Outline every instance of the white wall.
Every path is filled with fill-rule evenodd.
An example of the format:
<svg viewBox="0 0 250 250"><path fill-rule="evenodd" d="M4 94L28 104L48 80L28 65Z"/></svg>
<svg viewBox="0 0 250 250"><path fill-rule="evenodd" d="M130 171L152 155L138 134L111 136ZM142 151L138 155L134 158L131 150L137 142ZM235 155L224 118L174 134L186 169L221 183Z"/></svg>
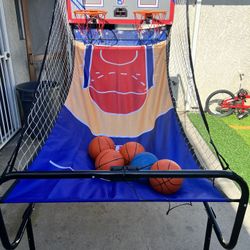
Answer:
<svg viewBox="0 0 250 250"><path fill-rule="evenodd" d="M242 83L242 87L250 89L250 0L203 0L203 4L201 9L200 26L198 37L195 70L197 82L203 103L209 94L213 91L224 88L230 90L234 93L239 89L240 83L240 79L239 74L245 74Z"/></svg>
<svg viewBox="0 0 250 250"><path fill-rule="evenodd" d="M4 11L5 15L9 42L12 61L15 79L15 83L17 84L22 82L29 81L29 76L27 60L26 49L25 40L20 40L19 37L15 7L14 0L3 0Z"/></svg>

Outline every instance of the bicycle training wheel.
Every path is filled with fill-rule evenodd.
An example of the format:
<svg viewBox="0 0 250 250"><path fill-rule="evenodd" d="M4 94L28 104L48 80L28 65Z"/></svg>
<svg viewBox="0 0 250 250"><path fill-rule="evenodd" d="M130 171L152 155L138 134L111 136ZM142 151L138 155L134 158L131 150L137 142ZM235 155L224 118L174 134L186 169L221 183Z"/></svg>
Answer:
<svg viewBox="0 0 250 250"><path fill-rule="evenodd" d="M211 115L217 116L219 117L223 117L231 115L234 111L234 109L226 106L225 104L223 108L221 105L223 100L232 99L235 97L233 93L227 90L217 90L209 95L206 101L205 108L206 106L206 111Z"/></svg>

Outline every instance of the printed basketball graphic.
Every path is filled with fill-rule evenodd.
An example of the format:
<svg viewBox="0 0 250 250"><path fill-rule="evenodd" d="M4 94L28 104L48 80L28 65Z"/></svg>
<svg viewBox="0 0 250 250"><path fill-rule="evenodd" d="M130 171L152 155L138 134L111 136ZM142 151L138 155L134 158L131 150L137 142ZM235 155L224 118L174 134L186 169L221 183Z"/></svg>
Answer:
<svg viewBox="0 0 250 250"><path fill-rule="evenodd" d="M152 80L148 76L150 72L152 79L153 67L153 62L147 62L147 54L151 54L149 50L142 46L135 49L134 47L128 48L119 48L119 50L105 48L102 46L91 46L86 50L85 59L85 74L84 87L89 87L90 96L94 102L103 112L118 114L127 114L139 110L145 102L147 96L148 88L152 86Z"/></svg>
<svg viewBox="0 0 250 250"><path fill-rule="evenodd" d="M72 81L68 96L65 105L66 107L77 120L89 127L93 135L97 136L122 137L136 137L153 129L158 118L172 108L172 102L168 87L167 69L165 65L166 59L166 42L151 46L129 46L129 47L86 45L80 42L75 42L75 53L74 64L77 65L74 69Z"/></svg>

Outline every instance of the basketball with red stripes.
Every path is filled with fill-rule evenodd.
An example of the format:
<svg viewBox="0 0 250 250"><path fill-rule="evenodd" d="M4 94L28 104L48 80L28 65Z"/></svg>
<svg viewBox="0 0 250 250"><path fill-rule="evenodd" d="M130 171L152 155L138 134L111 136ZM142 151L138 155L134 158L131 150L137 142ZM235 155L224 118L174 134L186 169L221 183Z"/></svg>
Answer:
<svg viewBox="0 0 250 250"><path fill-rule="evenodd" d="M129 164L134 158L136 155L145 151L144 147L139 143L135 142L129 142L125 144L120 148L120 153L121 153L125 161L125 164Z"/></svg>
<svg viewBox="0 0 250 250"><path fill-rule="evenodd" d="M124 166L124 161L123 157L119 151L116 151L112 149L108 149L101 152L96 159L95 164L95 168L98 170L110 170L112 166L113 167L117 167Z"/></svg>
<svg viewBox="0 0 250 250"><path fill-rule="evenodd" d="M162 193L163 194L171 194L175 193L181 188L183 181L183 179L181 178L150 178L149 181L152 188L158 192ZM151 170L157 171L157 170L161 171L176 170L181 170L181 167L175 162L170 160L164 159L156 162L151 168Z"/></svg>
<svg viewBox="0 0 250 250"><path fill-rule="evenodd" d="M104 136L97 136L99 137L95 137L90 143L88 148L88 152L91 157L91 158L96 159L97 156L103 151L109 149L115 149L115 145L112 139L108 137Z"/></svg>

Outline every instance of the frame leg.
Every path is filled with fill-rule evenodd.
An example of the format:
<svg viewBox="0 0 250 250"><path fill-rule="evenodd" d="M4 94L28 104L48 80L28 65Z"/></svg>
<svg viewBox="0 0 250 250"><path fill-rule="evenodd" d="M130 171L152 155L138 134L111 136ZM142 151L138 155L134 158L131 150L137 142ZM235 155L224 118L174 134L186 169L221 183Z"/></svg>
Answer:
<svg viewBox="0 0 250 250"><path fill-rule="evenodd" d="M28 219L26 230L27 232L28 241L29 245L29 249L31 250L35 250L35 244L33 232L32 223L31 218Z"/></svg>
<svg viewBox="0 0 250 250"><path fill-rule="evenodd" d="M0 239L4 248L9 250L13 250L16 249L20 242L26 229L27 232L30 250L34 250L35 248L33 233L31 221L31 216L34 208L34 204L30 204L26 209L23 215L22 221L20 225L15 238L13 242L10 242L9 236L6 228L2 212L0 208Z"/></svg>
<svg viewBox="0 0 250 250"><path fill-rule="evenodd" d="M212 222L208 216L208 218L206 230L205 239L204 246L203 250L209 250L210 247L211 237L213 225Z"/></svg>

